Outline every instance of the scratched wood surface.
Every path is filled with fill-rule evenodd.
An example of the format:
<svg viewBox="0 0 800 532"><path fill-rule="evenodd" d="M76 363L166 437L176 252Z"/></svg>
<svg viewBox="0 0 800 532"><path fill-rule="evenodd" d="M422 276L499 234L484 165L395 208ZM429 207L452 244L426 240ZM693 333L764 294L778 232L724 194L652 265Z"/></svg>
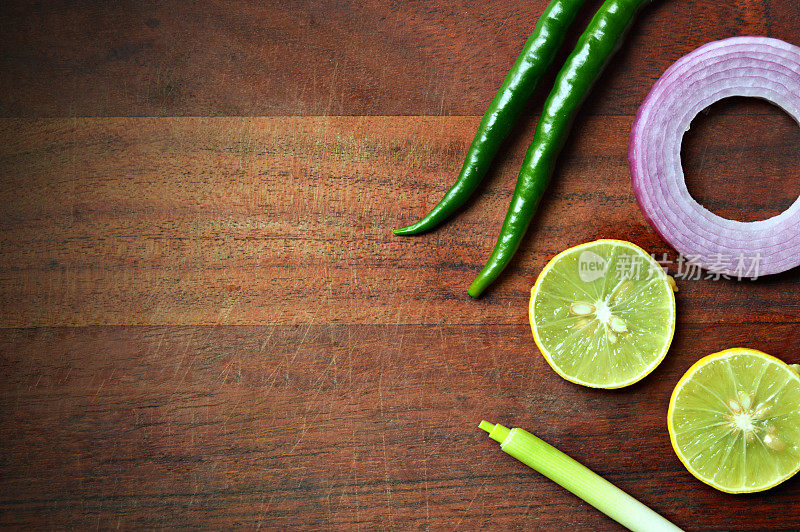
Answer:
<svg viewBox="0 0 800 532"><path fill-rule="evenodd" d="M464 292L490 251L544 94L540 90L475 202L436 232L416 238L393 238L389 229L414 220L436 201L457 171L483 109L546 3L536 2L158 2L5 2L0 47L0 393L0 525L24 528L150 528L154 527L356 529L618 529L616 524L508 457L475 426L483 418L531 429L688 530L797 530L800 478L760 495L737 497L717 492L691 478L670 449L665 423L668 395L683 372L701 356L736 344L757 348L800 363L800 271L744 282L704 279L679 280L677 335L667 359L648 379L625 390L606 392L577 387L558 378L537 353L527 325L528 290L548 259L570 245L601 237L627 238L666 259L671 273L679 273L676 254L651 230L637 208L629 182L625 151L633 115L654 81L672 61L708 40L743 34L769 35L800 45L800 5L790 0L727 3L663 0L644 13L625 47L586 103L530 237L503 278L478 302ZM754 221L779 213L800 194L800 127L764 101L728 100L696 119L683 142L683 162L691 194L720 215ZM597 1L579 17L585 23Z"/></svg>

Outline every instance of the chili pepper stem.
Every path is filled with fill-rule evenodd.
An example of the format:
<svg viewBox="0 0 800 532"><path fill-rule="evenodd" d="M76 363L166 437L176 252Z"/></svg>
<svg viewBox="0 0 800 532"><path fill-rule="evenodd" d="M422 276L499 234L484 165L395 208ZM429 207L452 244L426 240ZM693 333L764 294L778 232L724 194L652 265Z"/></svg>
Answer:
<svg viewBox="0 0 800 532"><path fill-rule="evenodd" d="M487 286L482 286L486 283L482 283L482 278L474 280L468 289L468 295L474 299L478 299Z"/></svg>
<svg viewBox="0 0 800 532"><path fill-rule="evenodd" d="M467 291L469 296L475 299L479 298L486 289L494 280L497 276L488 277L482 273L482 275L479 275L471 284Z"/></svg>
<svg viewBox="0 0 800 532"><path fill-rule="evenodd" d="M420 225L421 221L408 226L401 228L395 229L392 231L395 235L402 236L406 236L415 235L424 232Z"/></svg>

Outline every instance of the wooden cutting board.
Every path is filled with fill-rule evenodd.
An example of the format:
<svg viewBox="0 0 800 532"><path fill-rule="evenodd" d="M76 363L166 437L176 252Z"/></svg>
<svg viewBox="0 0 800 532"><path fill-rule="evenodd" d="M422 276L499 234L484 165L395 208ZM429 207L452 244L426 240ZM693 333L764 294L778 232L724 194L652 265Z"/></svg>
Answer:
<svg viewBox="0 0 800 532"><path fill-rule="evenodd" d="M528 290L546 261L568 246L601 237L630 239L663 260L673 275L680 274L677 254L652 231L635 204L627 167L627 142L634 113L654 82L672 62L707 41L737 35L768 35L800 45L800 8L795 0L747 2L661 1L646 11L584 107L529 237L503 277L480 301L469 300L465 291L491 250L552 73L547 77L475 201L439 230L417 238L395 238L390 230L424 215L453 181L481 114L546 4L530 2L185 2L61 3L33 6L7 1L2 9L0 107L0 525L29 528L191 528L438 529L487 528L609 530L619 526L502 452L476 426L481 419L524 427L581 461L687 530L797 530L800 478L762 494L738 497L716 492L686 472L670 448L665 422L668 395L685 369L706 354L736 345L757 348L800 363L800 271L749 281L679 278L678 324L672 350L658 369L641 383L614 393L577 387L556 377L536 350L527 323ZM683 161L691 193L716 213L748 221L769 217L787 208L800 192L800 129L786 114L763 102L731 99L698 118L683 143ZM600 2L590 2L577 23L583 28Z"/></svg>

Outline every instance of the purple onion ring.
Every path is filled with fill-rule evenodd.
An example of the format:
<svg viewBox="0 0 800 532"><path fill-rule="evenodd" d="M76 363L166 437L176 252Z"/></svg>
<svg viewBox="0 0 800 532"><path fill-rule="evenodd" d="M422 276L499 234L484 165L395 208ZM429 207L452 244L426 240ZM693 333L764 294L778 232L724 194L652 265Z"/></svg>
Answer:
<svg viewBox="0 0 800 532"><path fill-rule="evenodd" d="M704 208L690 195L685 182L680 157L683 136L698 113L716 101L733 96L762 98L778 106L800 123L800 48L780 40L763 37L735 37L706 44L675 62L656 83L639 109L634 121L629 148L629 162L634 192L642 212L656 231L687 260L712 272L741 278L779 273L800 265L800 197L784 212L765 220L746 222L725 219Z"/></svg>

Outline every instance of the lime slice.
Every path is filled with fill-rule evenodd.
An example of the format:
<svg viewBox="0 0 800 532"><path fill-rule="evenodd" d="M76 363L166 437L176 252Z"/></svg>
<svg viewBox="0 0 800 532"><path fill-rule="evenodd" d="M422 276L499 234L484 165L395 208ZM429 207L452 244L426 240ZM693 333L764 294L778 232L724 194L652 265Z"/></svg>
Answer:
<svg viewBox="0 0 800 532"><path fill-rule="evenodd" d="M763 491L784 481L800 470L800 377L794 369L776 358L753 349L735 348L710 355L695 363L679 381L672 395L668 412L668 428L673 448L684 465L695 477L721 491L736 493Z"/></svg>
<svg viewBox="0 0 800 532"><path fill-rule="evenodd" d="M534 340L551 367L562 377L577 384L601 388L619 388L639 381L652 371L665 357L673 336L675 320L674 282L651 256L633 243L617 240L600 240L573 247L559 254L544 267L532 290L529 313Z"/></svg>

